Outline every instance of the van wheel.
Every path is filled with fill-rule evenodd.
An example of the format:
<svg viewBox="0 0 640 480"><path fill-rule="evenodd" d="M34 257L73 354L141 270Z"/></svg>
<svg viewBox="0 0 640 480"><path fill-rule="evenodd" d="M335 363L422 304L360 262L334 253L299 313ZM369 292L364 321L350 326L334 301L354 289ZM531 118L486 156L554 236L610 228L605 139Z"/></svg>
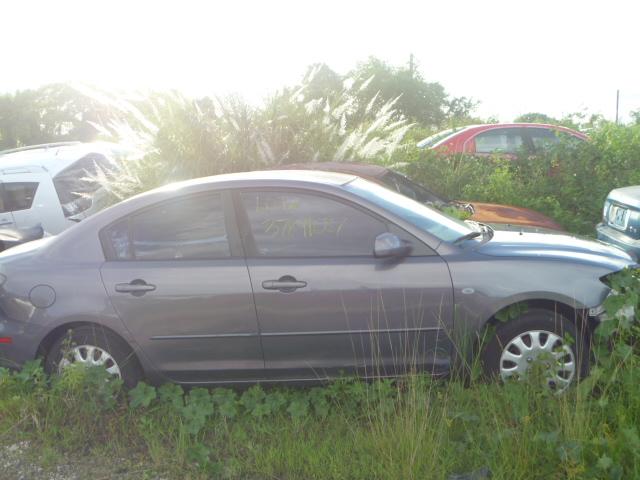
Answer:
<svg viewBox="0 0 640 480"><path fill-rule="evenodd" d="M45 371L50 374L59 374L68 366L72 364L83 364L89 366L102 366L111 374L116 377L122 379L125 388L133 388L143 377L143 371L133 351L125 341L111 331L96 325L90 326L86 325L71 329L56 339L45 358Z"/></svg>
<svg viewBox="0 0 640 480"><path fill-rule="evenodd" d="M515 379L524 379L530 377L533 371L538 371L544 383L551 389L558 392L563 391L578 379L587 375L589 368L589 353L588 344L583 335L578 335L575 324L558 313L542 309L531 309L517 318L497 326L495 334L483 351L483 364L485 372L489 375L498 376L504 381Z"/></svg>

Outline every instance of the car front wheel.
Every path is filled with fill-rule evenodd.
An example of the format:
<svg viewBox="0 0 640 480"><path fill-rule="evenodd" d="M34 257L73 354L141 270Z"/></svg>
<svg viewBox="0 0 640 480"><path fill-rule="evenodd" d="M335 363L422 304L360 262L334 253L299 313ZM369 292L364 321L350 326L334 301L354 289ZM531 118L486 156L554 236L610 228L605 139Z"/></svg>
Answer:
<svg viewBox="0 0 640 480"><path fill-rule="evenodd" d="M529 378L536 372L544 383L551 389L559 392L564 390L575 381L588 373L589 364L588 345L583 335L578 335L575 324L556 312L540 309L531 309L518 317L497 326L495 334L484 349L483 362L486 373L498 376L504 381L515 379L521 380Z"/></svg>

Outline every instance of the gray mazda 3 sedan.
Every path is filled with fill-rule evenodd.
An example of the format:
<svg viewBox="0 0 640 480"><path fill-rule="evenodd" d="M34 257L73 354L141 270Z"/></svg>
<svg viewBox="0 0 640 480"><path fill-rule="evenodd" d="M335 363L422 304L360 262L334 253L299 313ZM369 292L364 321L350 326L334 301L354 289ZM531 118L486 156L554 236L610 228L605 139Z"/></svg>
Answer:
<svg viewBox="0 0 640 480"><path fill-rule="evenodd" d="M32 242L0 254L0 360L11 368L41 356L48 372L57 372L74 362L103 366L130 387L143 377L153 383L213 384L270 381L311 381L354 373L369 377L391 376L418 369L445 375L468 348L464 347L490 324L492 336L480 351L485 369L504 378L524 376L534 361L543 359L549 385L563 389L588 369L588 337L610 288L600 279L635 262L620 249L562 234L495 232L484 225L458 221L379 185L351 175L312 171L267 171L217 176L170 185L129 199L94 216L55 237Z"/></svg>

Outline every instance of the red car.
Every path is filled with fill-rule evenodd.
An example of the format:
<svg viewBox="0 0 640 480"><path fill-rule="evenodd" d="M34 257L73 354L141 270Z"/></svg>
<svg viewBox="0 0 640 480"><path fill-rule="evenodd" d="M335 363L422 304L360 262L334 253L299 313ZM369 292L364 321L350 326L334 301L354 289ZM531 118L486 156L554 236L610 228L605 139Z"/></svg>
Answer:
<svg viewBox="0 0 640 480"><path fill-rule="evenodd" d="M418 148L425 148L436 149L445 153L489 154L496 153L515 154L522 151L534 154L558 143L563 140L581 142L589 139L586 135L566 127L546 124L528 123L511 123L509 124L492 124L476 125L453 128L428 137L417 144Z"/></svg>

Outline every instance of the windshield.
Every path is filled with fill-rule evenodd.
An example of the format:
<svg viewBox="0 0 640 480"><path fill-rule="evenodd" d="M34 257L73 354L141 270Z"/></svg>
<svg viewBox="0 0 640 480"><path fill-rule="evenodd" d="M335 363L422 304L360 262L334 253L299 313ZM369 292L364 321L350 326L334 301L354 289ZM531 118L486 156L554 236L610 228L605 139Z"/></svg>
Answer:
<svg viewBox="0 0 640 480"><path fill-rule="evenodd" d="M381 178L382 182L404 195L420 202L425 203L429 202L439 204L448 203L448 200L438 196L425 187L410 180L397 172L390 171Z"/></svg>
<svg viewBox="0 0 640 480"><path fill-rule="evenodd" d="M446 242L451 242L474 231L465 222L450 217L436 210L382 186L362 179L357 178L344 186L345 189L400 217L418 228L427 232Z"/></svg>
<svg viewBox="0 0 640 480"><path fill-rule="evenodd" d="M455 127L442 131L424 139L417 143L417 148L430 148L454 133L455 133L460 131L468 127Z"/></svg>

